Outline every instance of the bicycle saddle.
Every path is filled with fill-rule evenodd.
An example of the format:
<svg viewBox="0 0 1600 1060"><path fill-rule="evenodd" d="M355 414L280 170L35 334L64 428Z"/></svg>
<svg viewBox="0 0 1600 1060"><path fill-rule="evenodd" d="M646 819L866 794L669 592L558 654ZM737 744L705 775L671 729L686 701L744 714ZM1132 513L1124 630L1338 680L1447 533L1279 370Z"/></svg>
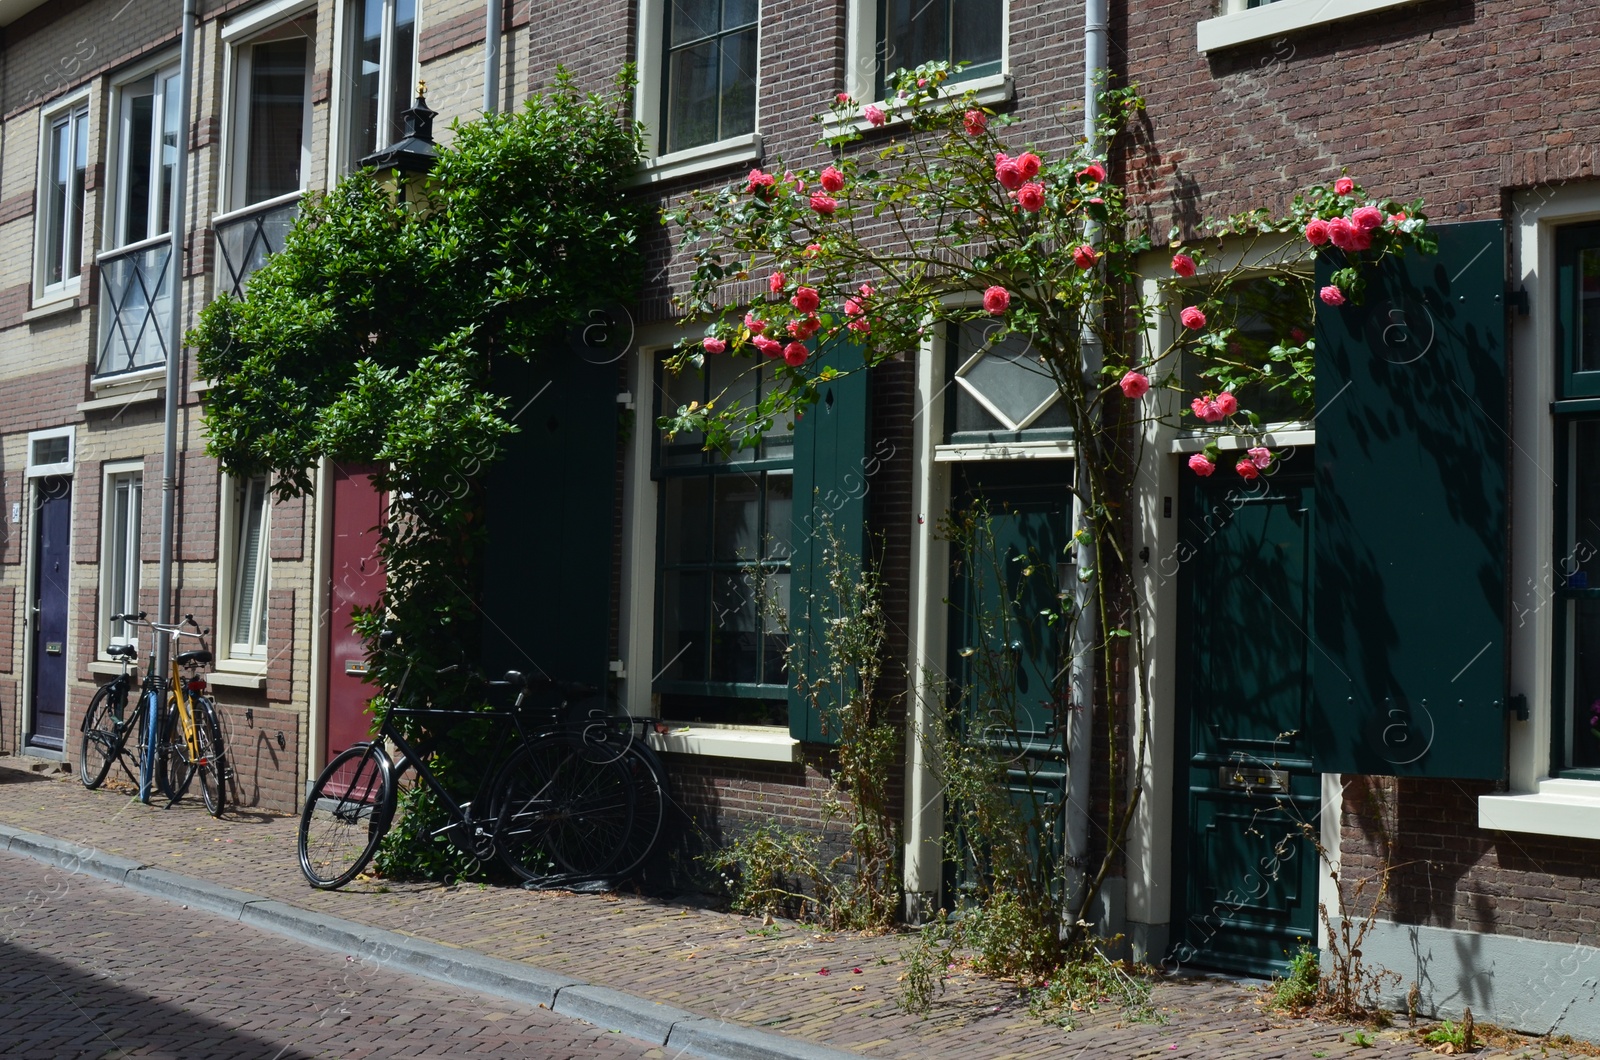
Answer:
<svg viewBox="0 0 1600 1060"><path fill-rule="evenodd" d="M210 663L213 657L211 652L206 650L193 650L177 654L174 661L179 665L198 664L202 665Z"/></svg>
<svg viewBox="0 0 1600 1060"><path fill-rule="evenodd" d="M106 654L113 658L133 658L137 656L138 652L136 646L129 644L122 645L112 645L106 649Z"/></svg>

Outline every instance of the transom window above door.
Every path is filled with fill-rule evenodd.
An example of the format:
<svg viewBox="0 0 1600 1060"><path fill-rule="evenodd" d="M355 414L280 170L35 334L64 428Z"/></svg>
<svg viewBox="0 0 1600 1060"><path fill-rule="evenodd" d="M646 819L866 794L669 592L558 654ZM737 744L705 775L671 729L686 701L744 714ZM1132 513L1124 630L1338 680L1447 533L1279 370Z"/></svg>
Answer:
<svg viewBox="0 0 1600 1060"><path fill-rule="evenodd" d="M757 77L759 0L672 0L667 4L664 35L666 56L663 101L661 153L665 154L710 144L754 131Z"/></svg>
<svg viewBox="0 0 1600 1060"><path fill-rule="evenodd" d="M996 325L970 322L950 327L947 342L947 364L951 371L951 419L947 432L950 442L978 442L1020 440L1024 435L1046 437L1046 432L1062 433L1071 424L1055 378L1027 337L1015 333L996 339Z"/></svg>

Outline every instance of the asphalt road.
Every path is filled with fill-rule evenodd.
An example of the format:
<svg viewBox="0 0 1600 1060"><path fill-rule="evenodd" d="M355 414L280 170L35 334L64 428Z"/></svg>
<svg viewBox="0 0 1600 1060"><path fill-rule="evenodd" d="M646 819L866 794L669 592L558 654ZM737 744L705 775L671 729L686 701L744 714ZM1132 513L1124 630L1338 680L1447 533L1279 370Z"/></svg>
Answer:
<svg viewBox="0 0 1600 1060"><path fill-rule="evenodd" d="M0 1057L53 1059L140 1056L264 1060L363 1057L509 1057L626 1060L663 1056L663 1050L540 1009L395 972L369 960L306 946L208 913L150 898L125 888L46 867L26 858L0 852Z"/></svg>

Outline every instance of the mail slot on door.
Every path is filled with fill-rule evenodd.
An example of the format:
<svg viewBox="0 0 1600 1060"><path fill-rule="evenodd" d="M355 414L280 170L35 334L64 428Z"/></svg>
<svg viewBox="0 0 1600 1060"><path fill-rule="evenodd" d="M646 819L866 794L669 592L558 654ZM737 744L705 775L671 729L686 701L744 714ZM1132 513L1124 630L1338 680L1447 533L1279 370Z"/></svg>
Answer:
<svg viewBox="0 0 1600 1060"><path fill-rule="evenodd" d="M1244 766L1224 766L1219 768L1220 786L1225 789L1261 793L1287 792L1289 784L1288 771Z"/></svg>
<svg viewBox="0 0 1600 1060"><path fill-rule="evenodd" d="M365 660L346 660L344 671L347 675L354 676L365 676L369 671Z"/></svg>
<svg viewBox="0 0 1600 1060"><path fill-rule="evenodd" d="M45 648L47 655L58 655L62 654L63 648L62 642L47 642Z"/></svg>

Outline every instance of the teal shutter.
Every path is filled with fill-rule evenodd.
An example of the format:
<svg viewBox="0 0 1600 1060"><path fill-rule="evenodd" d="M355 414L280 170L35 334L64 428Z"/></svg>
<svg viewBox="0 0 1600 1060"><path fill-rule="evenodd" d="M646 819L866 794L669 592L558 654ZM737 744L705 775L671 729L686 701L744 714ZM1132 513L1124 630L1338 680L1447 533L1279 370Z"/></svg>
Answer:
<svg viewBox="0 0 1600 1060"><path fill-rule="evenodd" d="M805 742L837 743L837 732L830 731L826 716L838 703L839 688L823 688L813 704L810 687L827 674L827 655L823 627L837 607L829 591L824 559L829 527L853 562L859 564L867 544L865 503L870 412L868 371L864 369L861 349L840 342L829 346L823 362L849 374L819 385L819 401L808 409L796 424L790 597L789 718L791 735Z"/></svg>
<svg viewBox="0 0 1600 1060"><path fill-rule="evenodd" d="M1508 413L1504 330L1504 231L1499 221L1439 226L1439 255L1388 260L1370 276L1361 306L1318 307L1313 691L1313 752L1322 772L1493 779L1505 773L1507 482ZM1319 286L1333 269L1325 257L1318 265Z"/></svg>

